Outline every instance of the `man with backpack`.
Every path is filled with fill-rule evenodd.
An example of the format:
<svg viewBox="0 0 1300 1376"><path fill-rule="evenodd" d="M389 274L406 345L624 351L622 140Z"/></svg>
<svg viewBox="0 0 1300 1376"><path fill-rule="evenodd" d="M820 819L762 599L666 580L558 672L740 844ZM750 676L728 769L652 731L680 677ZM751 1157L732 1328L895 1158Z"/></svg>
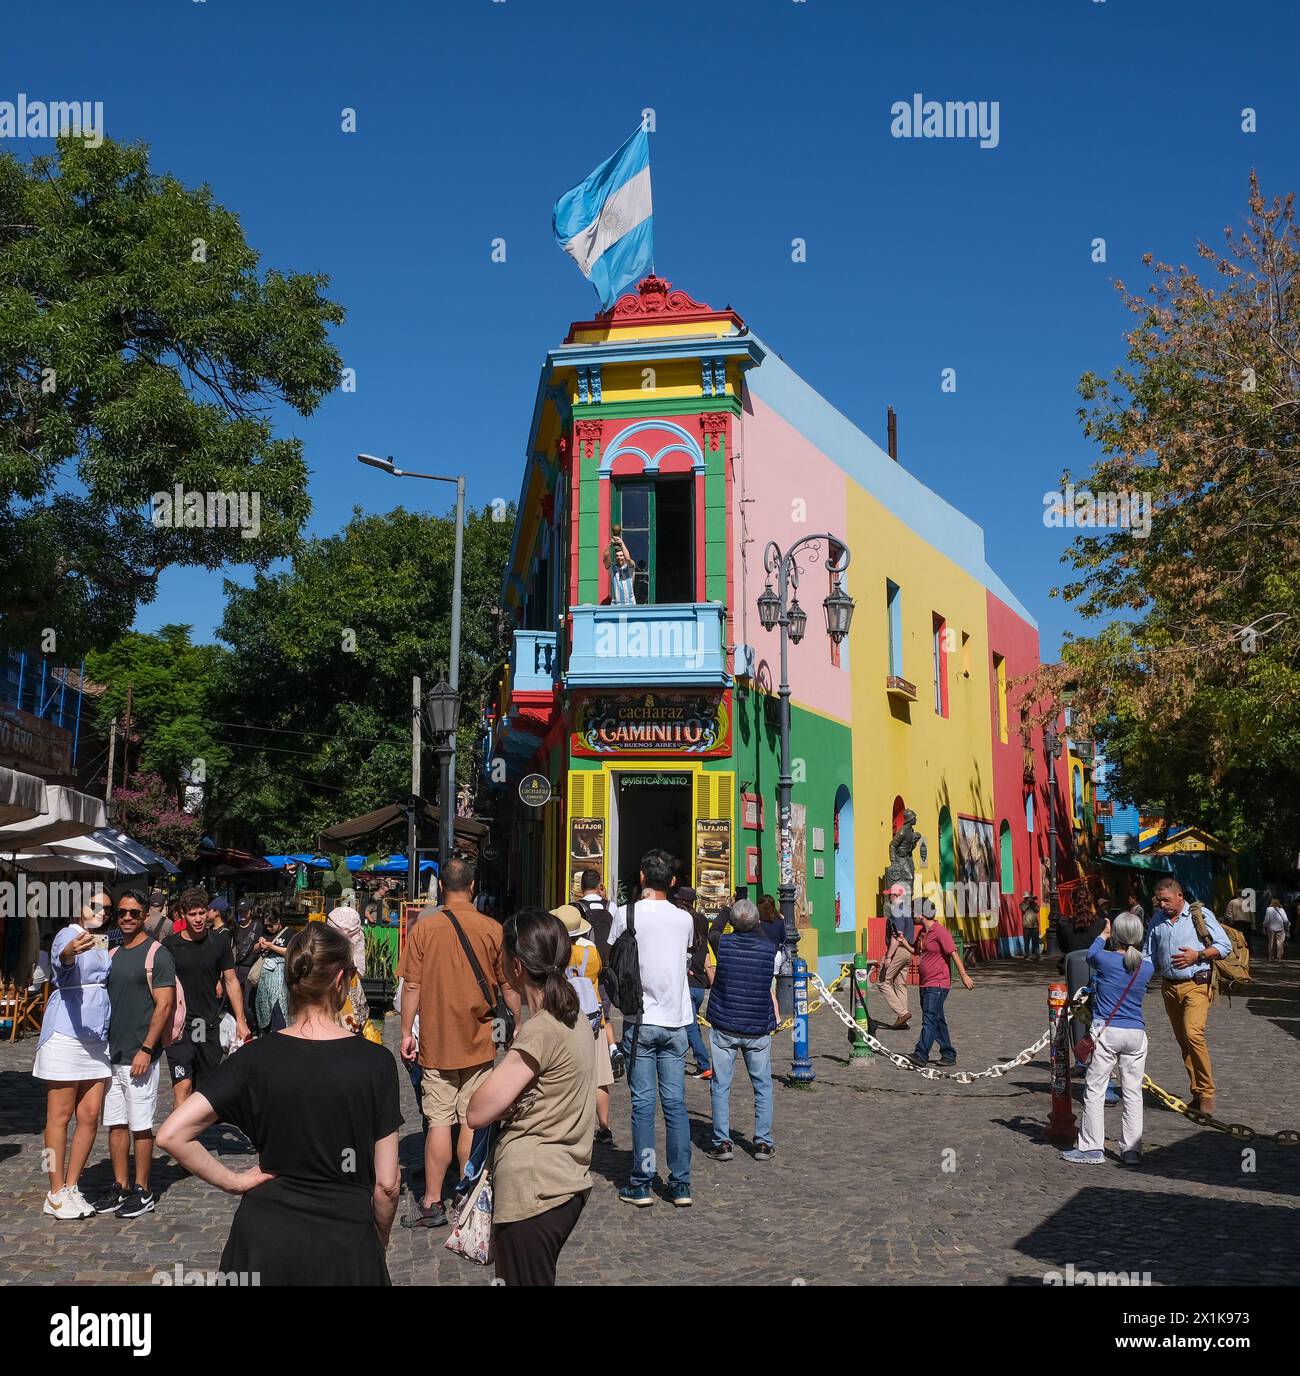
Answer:
<svg viewBox="0 0 1300 1376"><path fill-rule="evenodd" d="M1155 910L1143 946L1162 981L1163 1001L1190 1080L1192 1108L1208 1114L1213 1113L1216 1092L1206 1034L1207 1016L1221 972L1217 966L1237 953L1236 945L1212 912L1197 902L1188 903L1181 882L1171 874L1160 879L1155 886ZM1235 979L1242 975L1235 962L1230 968Z"/></svg>
<svg viewBox="0 0 1300 1376"><path fill-rule="evenodd" d="M440 1192L452 1157L453 1132L459 1124L457 1155L462 1174L472 1147L473 1132L465 1123L470 1097L492 1070L498 1048L503 1050L509 1039L509 1017L519 1015L518 1001L512 990L504 995L509 1014L501 1006L506 985L502 968L502 925L478 912L474 905L474 871L470 862L452 857L442 866L442 903L438 910L409 929L403 955L402 1059L409 1064L417 1059L422 1068L421 1107L429 1126L425 1142L424 1190L404 1227L440 1227L448 1223ZM417 1044L413 1024L418 1013L420 1030Z"/></svg>
<svg viewBox="0 0 1300 1376"><path fill-rule="evenodd" d="M112 954L107 983L111 1011L108 1037L112 1074L104 1100L103 1121L107 1131L114 1182L92 1206L97 1213L114 1213L123 1218L135 1218L156 1208L150 1178L159 1077L159 1058L173 1031L177 980L173 956L145 931L146 899L140 891L131 888L120 896L115 914L124 939ZM130 1188L129 1141L134 1138L135 1186Z"/></svg>
<svg viewBox="0 0 1300 1376"><path fill-rule="evenodd" d="M691 1147L689 1121L685 1104L685 1066L688 1043L687 1028L694 1014L686 969L696 929L690 913L667 899L678 864L664 849L652 849L642 857L636 893L649 893L617 909L611 933L614 939L610 954L611 996L624 1014L632 1101L633 1154L629 1184L618 1191L620 1200L641 1208L655 1203L650 1187L656 1175L655 1130L655 1099L661 1101L666 1129L669 1198L676 1207L691 1207Z"/></svg>

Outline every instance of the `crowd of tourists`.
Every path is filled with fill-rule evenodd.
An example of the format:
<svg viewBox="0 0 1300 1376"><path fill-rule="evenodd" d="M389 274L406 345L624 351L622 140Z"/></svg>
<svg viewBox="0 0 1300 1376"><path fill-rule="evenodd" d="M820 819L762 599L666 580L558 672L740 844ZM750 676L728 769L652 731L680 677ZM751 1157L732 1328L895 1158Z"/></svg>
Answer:
<svg viewBox="0 0 1300 1376"><path fill-rule="evenodd" d="M771 900L738 897L710 922L700 910L681 861L661 848L645 853L627 903L611 904L597 869L583 871L574 900L552 911L526 906L500 921L476 903L473 865L454 858L441 871L441 896L410 920L397 972L399 1059L417 1095L423 1144L403 1225L412 1229L458 1228L465 1183L489 1159L496 1275L507 1284L554 1285L558 1258L590 1198L594 1154L615 1144L613 1097L623 1081L629 1090L630 1166L617 1198L633 1207L692 1206L692 1143L684 1084L691 1073L709 1085L711 1119L705 1157L726 1164L742 1146L760 1164L776 1155L771 1040L780 1020L775 984L786 956L784 923ZM188 890L179 897L179 921L137 889L98 895L49 945L51 991L33 1069L46 1086L47 1214L64 1221L105 1213L135 1219L157 1207L150 1181L161 1068L165 1057L175 1105L155 1141L185 1171L240 1198L221 1263L223 1271L259 1274L262 1284L388 1284L385 1254L401 1201L399 1064L372 1034L362 983L365 917L344 905L290 937L277 914ZM1091 1018L1074 1036L1087 1079L1082 1129L1066 1160L1090 1165L1104 1160L1104 1103L1122 1098L1120 1163L1141 1163L1142 1081L1148 1045L1143 998L1154 977L1190 1078L1193 1108L1212 1113L1216 1093L1205 1029L1219 963L1231 961L1237 948L1227 929L1168 875L1157 882L1152 922L1129 910L1107 919L1082 899L1056 936L1071 989L1092 986ZM895 1017L886 1030L908 1028L908 969L919 966L922 1027L910 1061L922 1067L936 1043L943 1065L957 1061L944 1010L953 975L974 987L948 930L924 904L916 918L895 904L879 982ZM205 1146L202 1134L220 1122L238 1128L258 1152L255 1168L235 1172ZM103 1123L113 1182L92 1201L78 1188ZM753 1131L733 1131L731 1089L742 1060L753 1096ZM667 1156L661 1163L654 1146L657 1114L663 1113Z"/></svg>

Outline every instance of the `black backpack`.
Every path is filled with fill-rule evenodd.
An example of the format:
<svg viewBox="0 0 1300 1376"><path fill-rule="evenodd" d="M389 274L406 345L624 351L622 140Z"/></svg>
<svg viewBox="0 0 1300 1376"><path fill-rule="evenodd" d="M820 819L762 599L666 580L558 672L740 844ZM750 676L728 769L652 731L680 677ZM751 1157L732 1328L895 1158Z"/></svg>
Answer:
<svg viewBox="0 0 1300 1376"><path fill-rule="evenodd" d="M590 938L596 946L602 962L602 967L608 962L610 951L609 937L615 915L605 900L597 902L578 898L575 904L591 924Z"/></svg>
<svg viewBox="0 0 1300 1376"><path fill-rule="evenodd" d="M626 1017L639 1018L643 1011L643 997L638 946L635 929L635 900L629 904L627 912L627 926L610 947L607 971L606 989L611 1001Z"/></svg>

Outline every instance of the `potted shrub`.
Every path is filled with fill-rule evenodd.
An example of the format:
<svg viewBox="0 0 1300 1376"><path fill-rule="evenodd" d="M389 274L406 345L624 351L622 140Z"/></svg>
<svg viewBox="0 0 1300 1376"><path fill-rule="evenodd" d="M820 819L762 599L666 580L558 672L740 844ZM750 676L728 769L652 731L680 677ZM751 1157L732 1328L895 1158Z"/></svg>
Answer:
<svg viewBox="0 0 1300 1376"><path fill-rule="evenodd" d="M393 939L397 932L384 928L367 928L364 933L366 964L361 983L367 998L371 1019L381 1019L392 1007L395 985L396 943Z"/></svg>

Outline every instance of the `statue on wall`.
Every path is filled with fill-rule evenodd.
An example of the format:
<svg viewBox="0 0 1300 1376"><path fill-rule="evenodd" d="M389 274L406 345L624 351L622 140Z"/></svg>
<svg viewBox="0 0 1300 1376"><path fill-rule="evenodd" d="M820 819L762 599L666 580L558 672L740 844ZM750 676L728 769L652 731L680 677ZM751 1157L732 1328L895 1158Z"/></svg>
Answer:
<svg viewBox="0 0 1300 1376"><path fill-rule="evenodd" d="M904 886L907 894L911 895L914 887L915 871L913 851L920 847L920 859L923 866L928 860L925 838L914 828L917 818L914 810L906 809L903 824L894 834L889 843L889 864L885 876L885 887L888 891L898 885Z"/></svg>

